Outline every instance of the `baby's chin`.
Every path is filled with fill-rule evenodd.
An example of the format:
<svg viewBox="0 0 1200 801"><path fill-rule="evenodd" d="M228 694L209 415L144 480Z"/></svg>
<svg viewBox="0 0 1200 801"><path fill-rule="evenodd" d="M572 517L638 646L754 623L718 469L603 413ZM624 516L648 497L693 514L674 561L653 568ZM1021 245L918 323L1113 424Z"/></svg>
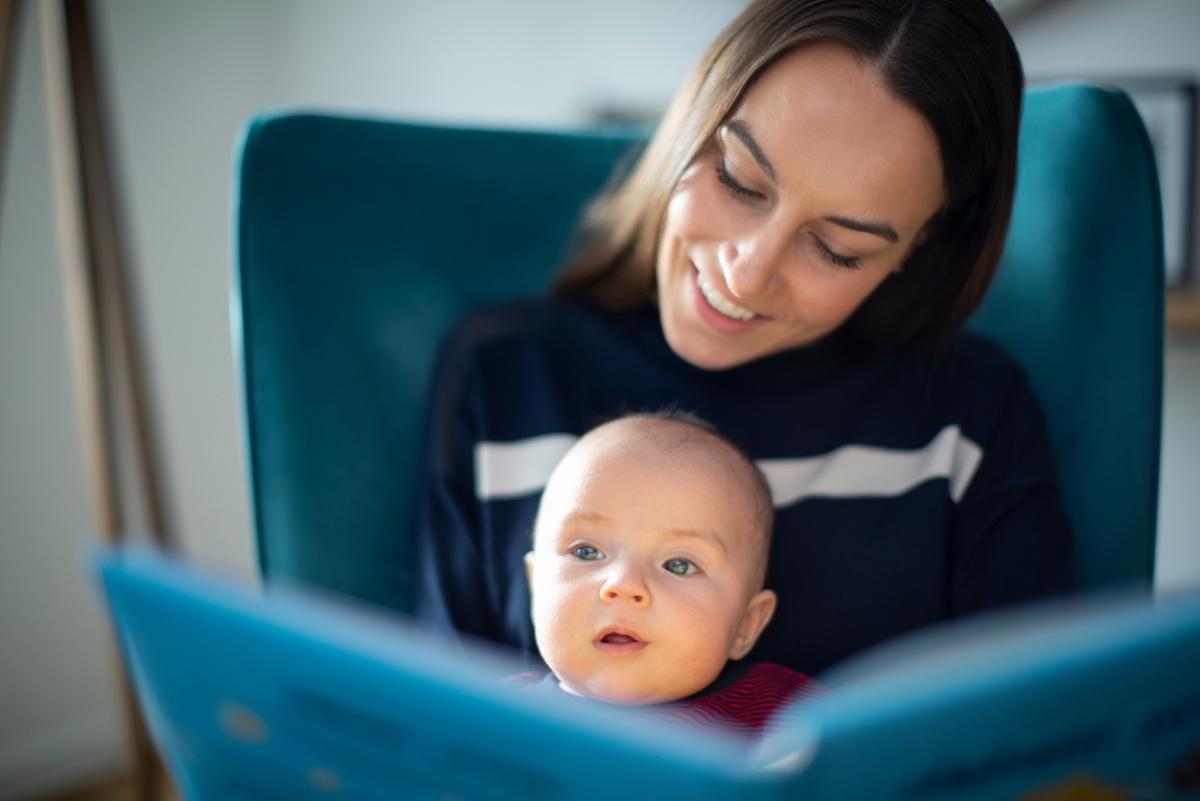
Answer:
<svg viewBox="0 0 1200 801"><path fill-rule="evenodd" d="M564 691L570 694L609 704L627 706L643 706L666 703L691 695L691 691L677 692L656 690L626 681L595 681L572 683L560 678L559 685Z"/></svg>

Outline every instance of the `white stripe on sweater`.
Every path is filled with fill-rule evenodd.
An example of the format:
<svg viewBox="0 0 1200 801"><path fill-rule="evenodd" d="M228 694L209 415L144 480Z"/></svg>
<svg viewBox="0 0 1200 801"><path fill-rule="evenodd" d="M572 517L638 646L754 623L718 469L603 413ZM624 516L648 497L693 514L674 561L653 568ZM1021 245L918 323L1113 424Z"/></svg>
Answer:
<svg viewBox="0 0 1200 801"><path fill-rule="evenodd" d="M948 479L950 497L956 502L961 500L983 457L981 447L962 434L957 425L948 425L923 447L907 450L858 445L848 445L819 456L791 459L761 459L757 463L770 485L775 506L781 508L807 498L892 497L902 495L926 481L943 478ZM575 435L560 433L539 436L512 442L480 442L475 449L476 493L479 500L495 500L541 492L558 462L578 439Z"/></svg>

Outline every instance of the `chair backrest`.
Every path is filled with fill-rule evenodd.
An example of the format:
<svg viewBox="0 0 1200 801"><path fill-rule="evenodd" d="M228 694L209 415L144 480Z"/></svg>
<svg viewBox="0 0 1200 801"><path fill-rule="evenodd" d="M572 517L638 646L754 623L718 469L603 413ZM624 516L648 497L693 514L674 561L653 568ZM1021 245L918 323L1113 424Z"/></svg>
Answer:
<svg viewBox="0 0 1200 801"><path fill-rule="evenodd" d="M629 136L470 130L308 114L272 114L251 120L242 139L236 191L237 261L231 306L243 373L253 516L260 566L266 579L310 583L401 609L409 609L412 571L409 526L428 382L441 336L469 308L546 290L583 206L604 184L619 158L639 143ZM1132 104L1122 94L1076 85L1029 92L1023 118L1017 202L1006 256L987 301L971 324L1005 345L1026 367L1047 415L1067 508L1077 530L1079 578L1086 587L1150 580L1153 563L1162 380L1162 255L1156 174L1148 141Z"/></svg>
<svg viewBox="0 0 1200 801"><path fill-rule="evenodd" d="M987 297L968 325L1002 344L1025 368L1046 415L1064 503L1076 531L1076 570L1082 587L1102 587L1134 582L1149 583L1153 577L1160 459L1163 373L1164 260L1159 185L1153 150L1139 115L1124 92L1074 85L1060 85L1027 92L1021 127L1016 198L1003 260Z"/></svg>

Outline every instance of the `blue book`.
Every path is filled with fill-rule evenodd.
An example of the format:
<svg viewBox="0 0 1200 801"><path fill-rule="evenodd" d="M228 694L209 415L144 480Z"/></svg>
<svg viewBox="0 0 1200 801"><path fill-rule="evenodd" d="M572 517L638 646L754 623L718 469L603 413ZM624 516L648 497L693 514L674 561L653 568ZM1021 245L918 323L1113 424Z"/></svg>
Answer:
<svg viewBox="0 0 1200 801"><path fill-rule="evenodd" d="M260 589L204 572L148 550L101 551L94 561L143 713L179 790L190 801L269 799L496 799L704 799L1104 801L1111 799L1200 799L1200 596L1107 598L1039 605L940 626L881 647L820 678L830 692L785 708L779 730L756 741L675 726L626 709L519 691L500 679L521 669L502 654L481 646L449 646L397 619L326 597L275 587Z"/></svg>

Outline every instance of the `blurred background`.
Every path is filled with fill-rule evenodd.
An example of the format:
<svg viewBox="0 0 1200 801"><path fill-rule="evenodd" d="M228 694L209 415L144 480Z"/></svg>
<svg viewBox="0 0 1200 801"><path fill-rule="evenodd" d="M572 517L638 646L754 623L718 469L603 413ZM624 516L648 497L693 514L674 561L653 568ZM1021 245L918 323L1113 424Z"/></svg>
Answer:
<svg viewBox="0 0 1200 801"><path fill-rule="evenodd" d="M744 6L743 0L610 0L602 4L536 0L444 0L438 3L384 0L206 0L102 0L92 4L133 293L141 318L148 397L155 411L163 456L164 494L173 512L178 544L191 557L249 577L254 575L238 381L227 308L231 268L231 179L237 134L249 115L270 107L298 107L491 126L576 127L614 114L646 118L662 107L709 41ZM108 628L82 570L82 549L93 537L86 464L74 404L51 165L46 38L38 0L18 14L0 200L0 799L39 799L123 770L127 747ZM1091 78L1140 86L1157 144L1174 136L1170 94L1179 83L1200 78L1200 3L1193 0L1019 0L1003 5L1030 79ZM1185 157L1196 148L1194 127L1189 141L1168 141L1164 179L1182 199L1167 235L1186 246L1176 252L1172 314L1167 333L1164 432L1156 587L1161 591L1200 584L1200 327L1187 283L1196 283L1198 210L1184 202L1198 179Z"/></svg>

